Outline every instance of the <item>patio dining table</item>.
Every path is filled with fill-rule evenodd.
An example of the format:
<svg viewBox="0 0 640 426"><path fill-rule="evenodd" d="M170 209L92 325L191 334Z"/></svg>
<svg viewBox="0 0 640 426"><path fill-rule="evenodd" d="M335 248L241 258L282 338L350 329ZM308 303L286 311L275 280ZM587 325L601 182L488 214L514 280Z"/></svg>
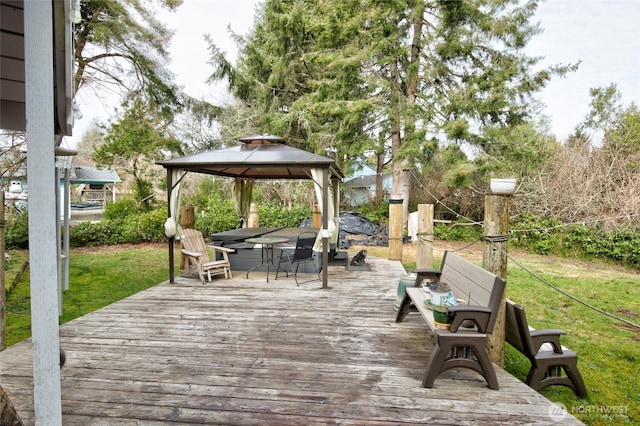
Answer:
<svg viewBox="0 0 640 426"><path fill-rule="evenodd" d="M258 245L261 245L261 263L247 271L246 277L248 278L250 272L262 268L266 268L266 281L269 282L269 273L271 264L276 269L277 267L274 262L274 246L278 244L289 242L289 238L281 237L271 237L266 236L262 237L249 238L244 241L246 242Z"/></svg>

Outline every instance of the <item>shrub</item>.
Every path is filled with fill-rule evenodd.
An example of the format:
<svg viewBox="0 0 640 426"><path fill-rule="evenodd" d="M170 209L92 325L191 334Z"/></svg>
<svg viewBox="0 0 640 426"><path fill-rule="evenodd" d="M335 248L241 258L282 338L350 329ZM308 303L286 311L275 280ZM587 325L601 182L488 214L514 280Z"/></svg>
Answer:
<svg viewBox="0 0 640 426"><path fill-rule="evenodd" d="M165 209L157 209L149 212L128 217L126 220L119 221L117 225L121 228L120 234L123 243L128 243L135 244L145 242L159 242L165 240L164 229L164 224L167 217L167 213Z"/></svg>
<svg viewBox="0 0 640 426"><path fill-rule="evenodd" d="M146 210L135 200L132 198L125 198L115 202L106 204L103 215L104 219L110 220L114 220L123 219L130 216L142 213Z"/></svg>
<svg viewBox="0 0 640 426"><path fill-rule="evenodd" d="M70 244L75 247L82 246L90 246L124 244L125 243L136 244L144 242L160 242L165 240L164 229L164 223L166 219L166 210L161 208L145 213L129 215L125 218L113 219L106 219L100 222L95 223L89 222L82 222L70 229Z"/></svg>
<svg viewBox="0 0 640 426"><path fill-rule="evenodd" d="M214 195L208 201L205 209L195 213L195 228L202 231L204 235L225 231L239 227L239 218L235 210L234 204L232 200L223 200L221 197ZM259 207L259 220L260 226L269 227L297 227L306 219L310 218L312 214L312 210L308 207L296 206L290 209L279 205L265 205Z"/></svg>
<svg viewBox="0 0 640 426"><path fill-rule="evenodd" d="M220 201L228 199L231 192L231 184L230 180L225 178L217 179L213 176L200 176L200 180L197 183L195 190L185 190L182 200L183 205L193 205L196 212L208 211L209 209L212 198L215 200Z"/></svg>
<svg viewBox="0 0 640 426"><path fill-rule="evenodd" d="M549 219L543 219L531 214L525 214L518 221L511 225L512 232L510 240L513 245L542 255L553 254L588 259L598 258L599 259L613 261L628 267L638 268L640 264L640 229L636 227L623 228L608 232L601 230L594 226L580 225L565 226L557 220Z"/></svg>
<svg viewBox="0 0 640 426"><path fill-rule="evenodd" d="M239 219L235 211L233 200L224 200L218 196L213 196L208 200L204 209L200 211L200 215L196 210L195 219L195 228L203 232L204 235L225 231L237 227L239 223Z"/></svg>
<svg viewBox="0 0 640 426"><path fill-rule="evenodd" d="M5 247L8 249L27 249L29 245L28 224L28 215L26 209L21 213L16 213L7 216L5 239Z"/></svg>
<svg viewBox="0 0 640 426"><path fill-rule="evenodd" d="M563 248L568 252L583 257L594 257L611 260L629 267L637 268L640 267L640 229L633 227L619 229L608 233L599 231L592 227L575 225L568 228L563 236Z"/></svg>
<svg viewBox="0 0 640 426"><path fill-rule="evenodd" d="M311 218L313 213L311 207L295 206L291 209L278 205L267 205L259 207L259 218L261 226L272 227L298 227L305 220Z"/></svg>
<svg viewBox="0 0 640 426"><path fill-rule="evenodd" d="M510 240L514 246L520 247L532 252L543 255L547 255L558 250L563 246L561 245L563 229L559 221L552 219L544 219L534 215L525 213L516 221L510 225L510 229L516 230L510 234Z"/></svg>
<svg viewBox="0 0 640 426"><path fill-rule="evenodd" d="M88 221L82 222L75 226L70 228L70 245L75 247L82 246L89 246L110 245L119 244L122 240L119 227L117 225L118 221L108 220L102 220L104 221L93 223Z"/></svg>
<svg viewBox="0 0 640 426"><path fill-rule="evenodd" d="M368 218L372 222L382 227L386 227L388 223L389 219L389 205L388 201L373 201L373 202L362 205L355 209L356 212Z"/></svg>
<svg viewBox="0 0 640 426"><path fill-rule="evenodd" d="M440 223L434 224L434 234L438 239L447 241L466 241L470 242L479 240L482 235L482 226L471 225L467 222L462 222L460 223L454 223L451 225Z"/></svg>
<svg viewBox="0 0 640 426"><path fill-rule="evenodd" d="M166 208L160 208L144 214L140 216L138 228L143 241L156 242L160 242L166 239L164 232L164 224L167 218L167 213Z"/></svg>

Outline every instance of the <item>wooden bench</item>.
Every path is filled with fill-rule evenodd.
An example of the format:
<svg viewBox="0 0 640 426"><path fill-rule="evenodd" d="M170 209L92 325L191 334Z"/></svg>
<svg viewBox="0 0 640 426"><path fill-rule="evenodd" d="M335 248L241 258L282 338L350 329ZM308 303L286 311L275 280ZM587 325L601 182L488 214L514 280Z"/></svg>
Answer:
<svg viewBox="0 0 640 426"><path fill-rule="evenodd" d="M555 329L536 330L528 325L524 308L517 303L507 300L506 305L505 340L512 346L527 357L532 364L526 380L527 385L538 391L548 386L559 385L570 387L578 397L583 398L587 397L587 390L577 365L577 354L561 345L560 336L566 334L563 330Z"/></svg>
<svg viewBox="0 0 640 426"><path fill-rule="evenodd" d="M470 368L483 376L491 389L500 389L488 349L488 335L493 331L507 281L450 252L445 251L440 270L416 270L415 287L408 287L397 313L396 322L401 322L409 312L418 310L436 336L436 346L429 361L422 383L423 387L432 387L435 380L440 373L453 368ZM436 328L432 310L423 302L429 297L420 285L424 279L448 284L456 298L464 300L466 305L449 306L448 310L452 317L450 329ZM460 327L464 324L473 323L473 328Z"/></svg>

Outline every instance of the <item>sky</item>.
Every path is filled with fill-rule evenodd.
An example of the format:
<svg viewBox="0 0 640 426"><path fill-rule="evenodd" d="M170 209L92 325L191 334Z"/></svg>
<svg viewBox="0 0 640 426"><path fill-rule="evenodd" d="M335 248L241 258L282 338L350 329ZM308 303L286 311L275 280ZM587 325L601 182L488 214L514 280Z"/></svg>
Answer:
<svg viewBox="0 0 640 426"><path fill-rule="evenodd" d="M539 64L541 68L547 65L581 63L577 71L562 78L556 77L538 94L545 106L543 113L549 117L552 131L558 139L565 140L589 111L589 89L616 84L625 105L634 102L640 106L640 0L549 0L540 4L534 21L540 21L543 33L533 38L526 50L529 55L544 57ZM223 104L231 99L222 84L214 86L204 83L213 69L207 63L209 56L203 34L209 34L218 46L235 62L236 48L228 29L243 36L249 32L253 24L257 0L185 0L176 12L160 11L159 18L175 31L170 48L172 59L170 67L175 76L175 82L191 96L217 104ZM73 148L94 119L105 123L119 104L117 98L99 102L95 94L79 93L77 100L83 115L82 120L76 120L72 137L66 141Z"/></svg>

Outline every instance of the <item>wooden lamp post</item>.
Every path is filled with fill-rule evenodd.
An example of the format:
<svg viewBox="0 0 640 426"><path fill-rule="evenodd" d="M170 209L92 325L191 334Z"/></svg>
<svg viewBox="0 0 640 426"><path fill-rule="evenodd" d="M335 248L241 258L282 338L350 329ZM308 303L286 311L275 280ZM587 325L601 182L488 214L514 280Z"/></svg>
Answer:
<svg viewBox="0 0 640 426"><path fill-rule="evenodd" d="M509 228L509 198L514 193L516 185L516 179L491 179L491 192L485 195L484 228L484 235L483 268L496 275L506 279L507 271L507 248ZM504 364L505 320L505 311L506 293L502 301L493 333L489 337L489 350L492 360L503 368Z"/></svg>
<svg viewBox="0 0 640 426"><path fill-rule="evenodd" d="M402 261L403 253L403 199L396 195L392 195L389 201L389 249L388 260L397 260Z"/></svg>

